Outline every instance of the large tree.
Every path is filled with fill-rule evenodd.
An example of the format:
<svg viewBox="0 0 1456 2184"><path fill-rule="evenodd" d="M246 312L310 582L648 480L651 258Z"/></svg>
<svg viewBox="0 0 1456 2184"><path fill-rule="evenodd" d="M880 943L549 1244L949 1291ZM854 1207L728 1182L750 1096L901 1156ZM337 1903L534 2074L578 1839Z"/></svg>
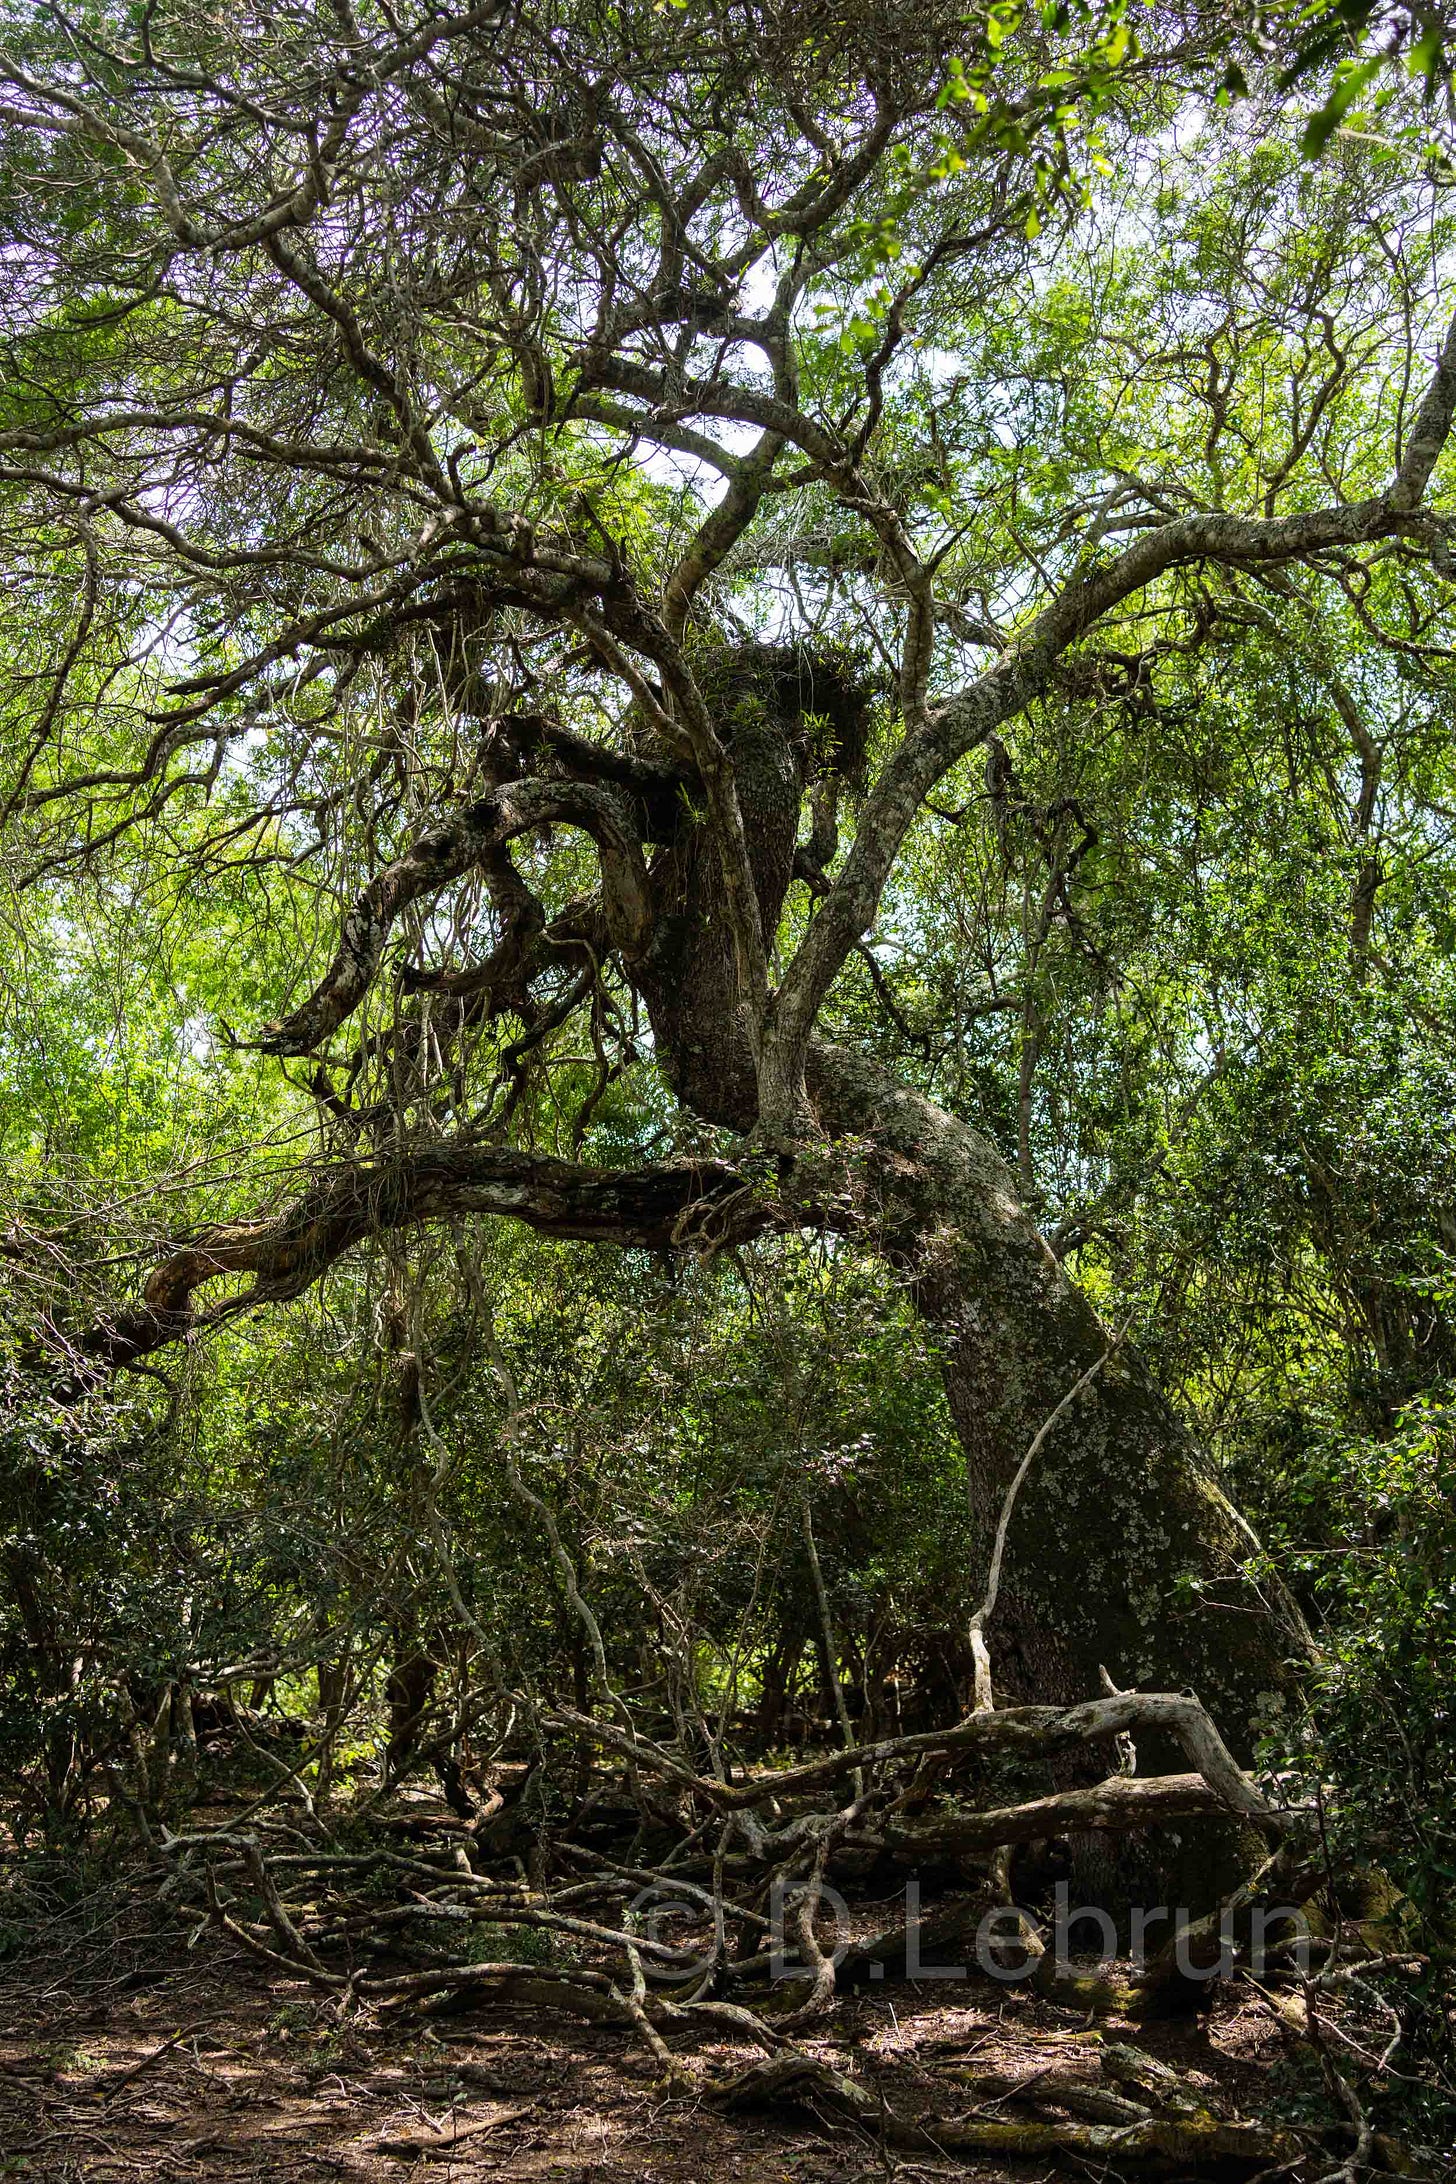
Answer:
<svg viewBox="0 0 1456 2184"><path fill-rule="evenodd" d="M1351 601L1396 648L1423 640L1451 538L1425 499L1456 409L1456 339L1437 314L1441 245L1419 179L1351 144L1303 177L1265 121L1184 110L1228 63L1222 17L1155 13L1145 54L1121 69L1037 32L976 96L946 63L966 35L954 7L688 5L328 9L43 11L10 29L0 56L5 323L0 445L14 677L4 809L14 871L35 892L105 858L141 857L175 889L241 870L269 932L290 931L293 989L243 1043L301 1069L327 1138L311 1175L282 1207L178 1239L133 1302L70 1334L73 1375L129 1364L254 1306L295 1296L371 1235L481 1214L662 1251L713 1248L774 1224L872 1235L934 1326L985 1540L1032 1438L1079 1381L1085 1388L1040 1450L1012 1526L995 1638L998 1685L1066 1699L1113 1678L1191 1684L1238 1724L1281 1675L1295 1635L1245 1573L1251 1539L1129 1341L1120 1346L1037 1227L1033 1175L926 1090L873 938L925 814L982 795L992 825L1039 829L1045 883L1028 930L1076 929L1077 812L1032 807L1008 746L1031 709L1092 733L1121 708L1153 722L1202 656L1230 664L1273 631L1319 662L1326 600ZM613 1166L592 1117L627 1070L663 1085ZM1054 121L1090 85L1101 118L1084 205ZM1038 1056L1030 988L999 984L994 963L971 1009L1017 1018L1026 1087ZM903 1040L847 1041L842 996L867 971ZM1375 886L1352 902L1351 977L1365 975ZM553 1153L541 1116L562 1081L577 1088ZM1374 764L1351 698L1351 762Z"/></svg>

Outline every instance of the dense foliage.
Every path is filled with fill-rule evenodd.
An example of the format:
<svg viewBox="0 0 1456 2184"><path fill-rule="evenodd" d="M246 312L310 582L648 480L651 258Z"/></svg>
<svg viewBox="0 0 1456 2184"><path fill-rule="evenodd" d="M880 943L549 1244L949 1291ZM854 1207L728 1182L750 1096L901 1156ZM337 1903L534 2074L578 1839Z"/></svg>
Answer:
<svg viewBox="0 0 1456 2184"><path fill-rule="evenodd" d="M1320 1656L1262 1727L1268 1767L1318 1792L1340 1851L1381 1864L1447 1942L1456 1872L1456 1144L1456 789L1446 464L1385 525L1317 527L1404 476L1445 323L1453 235L1430 112L1445 66L1426 19L1362 9L1274 17L1262 52L1223 11L1162 9L991 15L950 70L947 11L712 6L435 13L10 8L4 36L0 632L0 1174L3 1178L0 1792L19 1841L125 1811L145 1830L187 1808L218 1754L360 1802L432 1762L459 1798L548 1700L713 1757L950 1720L966 1707L989 1542L942 1382L945 1336L914 1308L925 1270L857 1214L648 1244L529 1234L452 1202L247 1297L204 1278L105 1374L90 1331L118 1326L159 1261L294 1202L324 1170L468 1144L605 1170L741 1157L743 1191L770 1190L801 1151L803 1053L756 1116L716 1106L667 1039L673 996L641 974L610 843L562 785L624 782L671 805L632 870L667 867L681 810L728 841L760 747L795 749L797 860L758 925L724 883L760 1092L782 996L887 839L874 899L813 994L816 1035L873 1058L998 1147L1058 1260L1140 1352L1252 1524L1246 1576L1261 1597L1296 1596ZM322 1008L347 907L458 814L548 778L553 795L431 889L404 895L347 1010ZM895 803L905 752L1043 643L1045 619L1102 587L1103 606ZM572 1809L581 1752L556 1744L536 1794ZM1139 544L1204 521L1191 543L1127 574ZM1186 1619L1248 1613L1187 1585Z"/></svg>

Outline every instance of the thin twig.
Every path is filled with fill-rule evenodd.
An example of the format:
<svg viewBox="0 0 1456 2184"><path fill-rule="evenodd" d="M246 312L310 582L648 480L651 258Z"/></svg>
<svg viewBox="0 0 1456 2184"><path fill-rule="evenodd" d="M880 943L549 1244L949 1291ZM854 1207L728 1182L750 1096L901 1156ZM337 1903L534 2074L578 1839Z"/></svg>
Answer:
<svg viewBox="0 0 1456 2184"><path fill-rule="evenodd" d="M985 1712L993 1709L990 1657L983 1632L996 1606L1003 1559L1009 1528L1019 1492L1034 1462L1057 1423L1118 1350L1130 1329L1133 1315L1129 1315L1103 1352L1065 1393L1033 1437L1009 1485L1000 1514L991 1557L985 1596L970 1621L969 1636L975 1663L975 1691L973 1712Z"/></svg>

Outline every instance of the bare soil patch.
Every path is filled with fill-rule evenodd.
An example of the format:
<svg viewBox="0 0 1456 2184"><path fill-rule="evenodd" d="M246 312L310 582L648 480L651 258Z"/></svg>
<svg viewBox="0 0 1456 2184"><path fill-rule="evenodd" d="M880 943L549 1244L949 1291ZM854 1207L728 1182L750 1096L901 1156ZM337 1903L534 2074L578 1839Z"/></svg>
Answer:
<svg viewBox="0 0 1456 2184"><path fill-rule="evenodd" d="M363 2013L345 2017L306 1984L277 1977L209 1932L192 1948L150 1908L104 1892L43 1929L0 1974L0 2148L4 2173L46 2180L148 2176L255 2178L285 2184L308 2177L550 2179L562 2184L702 2184L711 2177L753 2184L937 2173L975 2178L1046 2176L1051 2167L898 2153L868 2129L801 2108L737 2112L663 2093L659 2070L627 2028L586 2025L564 2014L476 2003L428 2022L382 2024ZM845 1998L824 2038L799 2043L814 2058L871 2086L900 2114L988 2111L964 2078L1061 2070L1130 2029L1103 2018L1096 2027L1036 1997L977 1978L886 1987ZM1203 2019L1137 2029L1137 2042L1244 2115L1278 2106L1285 2043L1272 2016L1232 1991ZM753 2045L694 2043L694 2054L726 2073L759 2059Z"/></svg>

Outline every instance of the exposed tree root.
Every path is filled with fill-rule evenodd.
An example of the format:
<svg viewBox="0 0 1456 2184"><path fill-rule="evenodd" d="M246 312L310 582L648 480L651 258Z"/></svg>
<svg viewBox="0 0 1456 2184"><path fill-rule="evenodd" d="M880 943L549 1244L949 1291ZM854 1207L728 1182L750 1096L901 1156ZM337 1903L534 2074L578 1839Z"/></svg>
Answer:
<svg viewBox="0 0 1456 2184"><path fill-rule="evenodd" d="M954 2113L897 2115L870 2084L802 2051L794 2036L829 2019L841 1990L980 1958L993 1920L997 1976L1021 1976L1042 1996L1089 2011L1151 2016L1207 1991L1204 1974L1248 1949L1258 1912L1302 1901L1320 1881L1299 1815L1276 1810L1237 1766L1200 1703L1189 1695L1111 1692L1082 1706L987 1708L945 1729L852 1746L789 1768L698 1772L685 1739L669 1746L639 1733L627 1708L616 1722L567 1711L533 1714L532 1737L558 1737L598 1771L588 1810L599 1837L636 1826L633 1855L518 1825L529 1767L490 1794L474 1825L455 1819L377 1830L365 1850L341 1845L316 1802L278 1814L296 1769L253 1808L252 1822L175 1834L151 1826L152 1853L166 1869L164 1894L181 1916L217 1927L272 1970L308 1982L340 2017L433 2015L488 2002L573 2015L628 2031L653 2059L662 2091L730 2105L793 2102L905 2152L1027 2159L1066 2157L1143 2170L1281 2172L1312 2154L1326 2172L1332 2150L1257 2120L1229 2114L1139 2048L1103 2041L1019 2073L954 2069L949 2079L965 2096ZM1251 1820L1272 1847L1263 1865L1214 1912L1184 1929L1142 1979L1082 1971L1064 1961L1008 1889L1006 1846L1073 1832L1121 1833L1160 1820L1227 1820ZM1152 1731L1182 1747L1191 1769L1146 1779L1125 1775L1013 1804L975 1804L969 1792L987 1759L1031 1759L1128 1735ZM829 1930L832 1881L920 1858L965 1865L969 1889L866 1936ZM1411 2168L1374 2130L1353 2092L1343 2105L1356 2144L1335 2154L1345 2184L1370 2167ZM698 2040L757 2044L762 2060L723 2079L690 2058ZM1323 2057L1347 2089L1351 2082L1333 2038L1324 2036ZM423 2161L439 2149L424 2142L390 2150ZM1306 1978L1311 2027L1326 2024Z"/></svg>
<svg viewBox="0 0 1456 2184"><path fill-rule="evenodd" d="M891 2110L870 2087L812 2059L796 2055L769 2059L708 2090L708 2096L734 2107L787 2102L808 2106L827 2119L858 2123L886 2143L907 2150L1034 2159L1069 2154L1110 2162L1192 2169L1234 2165L1259 2169L1296 2164L1306 2151L1294 2135L1257 2122L1224 2118L1205 2106L1189 2105L1172 2114L1110 2096L1116 2121L1024 2120L974 2114L903 2117ZM1022 2095L1062 2107L1085 2101L1092 2088L1066 2085L1050 2072L1044 2081L1028 2081ZM975 2085L983 2100L1016 2097L1004 2079L988 2078Z"/></svg>
<svg viewBox="0 0 1456 2184"><path fill-rule="evenodd" d="M1069 2155L1114 2165L1177 2170L1283 2172L1301 2168L1320 2152L1311 2135L1224 2113L1166 2065L1132 2047L1112 2043L1022 2074L959 2072L973 2103L959 2114L922 2112L910 2118L894 2111L874 2087L799 2052L772 2057L702 2088L703 2097L731 2108L786 2105L807 2108L823 2122L857 2124L883 2144L905 2151L1034 2160ZM1368 2132L1336 2173L1376 2170L1406 2177L1422 2174L1406 2148L1396 2141ZM1032 2120L979 2112L1011 2104L1065 2112Z"/></svg>

